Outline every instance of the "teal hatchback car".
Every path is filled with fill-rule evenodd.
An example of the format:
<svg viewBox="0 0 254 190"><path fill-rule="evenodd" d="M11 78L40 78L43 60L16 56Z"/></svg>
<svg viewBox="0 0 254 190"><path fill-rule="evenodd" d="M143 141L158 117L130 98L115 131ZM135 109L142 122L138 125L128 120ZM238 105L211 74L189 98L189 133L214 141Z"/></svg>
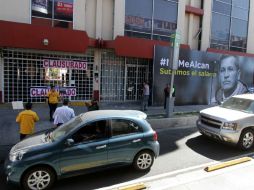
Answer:
<svg viewBox="0 0 254 190"><path fill-rule="evenodd" d="M5 170L8 182L18 183L25 189L37 190L38 189L49 189L57 179L68 177L102 169L109 167L124 165L133 165L135 169L142 171L146 171L150 169L153 164L154 160L159 154L159 144L157 140L157 134L146 120L147 115L143 112L132 110L100 110L84 113L74 118L67 123L50 132L42 134L35 135L25 139L14 146L9 153L9 157L5 163Z"/></svg>

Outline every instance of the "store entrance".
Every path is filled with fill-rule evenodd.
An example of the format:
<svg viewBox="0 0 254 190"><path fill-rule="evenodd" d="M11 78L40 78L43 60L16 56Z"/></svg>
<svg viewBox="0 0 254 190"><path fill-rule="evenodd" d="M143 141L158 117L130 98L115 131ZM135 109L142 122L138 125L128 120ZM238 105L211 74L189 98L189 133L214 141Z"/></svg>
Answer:
<svg viewBox="0 0 254 190"><path fill-rule="evenodd" d="M143 82L147 80L148 76L148 67L146 66L135 65L137 66L130 65L126 65L126 83L125 94L126 92L125 100L128 101L136 101L141 99L142 94L142 90L143 86L142 87Z"/></svg>

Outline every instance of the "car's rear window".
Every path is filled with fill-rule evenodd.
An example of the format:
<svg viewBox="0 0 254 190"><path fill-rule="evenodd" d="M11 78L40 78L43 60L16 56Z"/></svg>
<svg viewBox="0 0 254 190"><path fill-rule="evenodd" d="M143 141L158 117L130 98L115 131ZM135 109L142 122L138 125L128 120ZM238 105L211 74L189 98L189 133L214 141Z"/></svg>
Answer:
<svg viewBox="0 0 254 190"><path fill-rule="evenodd" d="M224 102L223 103L221 106L221 107L229 109L241 111L249 113L254 113L254 102L253 100L241 98L232 97L230 98Z"/></svg>

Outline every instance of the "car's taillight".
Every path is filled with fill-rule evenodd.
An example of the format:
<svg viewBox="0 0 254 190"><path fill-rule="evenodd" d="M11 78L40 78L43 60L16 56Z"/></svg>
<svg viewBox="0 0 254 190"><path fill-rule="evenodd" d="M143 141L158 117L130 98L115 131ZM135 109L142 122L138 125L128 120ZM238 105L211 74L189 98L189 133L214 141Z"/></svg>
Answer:
<svg viewBox="0 0 254 190"><path fill-rule="evenodd" d="M157 141L158 140L158 136L156 131L154 131L153 138L154 141Z"/></svg>

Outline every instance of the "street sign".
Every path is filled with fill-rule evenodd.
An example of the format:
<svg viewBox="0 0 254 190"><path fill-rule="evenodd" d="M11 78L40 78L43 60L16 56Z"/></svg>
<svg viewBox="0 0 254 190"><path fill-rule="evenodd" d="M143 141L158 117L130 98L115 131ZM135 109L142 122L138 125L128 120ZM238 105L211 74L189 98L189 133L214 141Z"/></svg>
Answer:
<svg viewBox="0 0 254 190"><path fill-rule="evenodd" d="M172 66L172 70L177 70L178 68L179 53L181 37L179 31L177 30L170 36L172 41L171 42L171 46L173 46L173 51ZM168 117L168 118L173 116L174 105L175 97L172 97L174 84L174 72L172 72L170 82L171 80L170 87L170 91L169 98L167 98L166 111L166 117Z"/></svg>
<svg viewBox="0 0 254 190"><path fill-rule="evenodd" d="M178 68L179 52L181 39L181 35L180 35L179 31L175 31L170 37L171 37L171 46L173 47L173 51L172 68L173 70L177 70Z"/></svg>

